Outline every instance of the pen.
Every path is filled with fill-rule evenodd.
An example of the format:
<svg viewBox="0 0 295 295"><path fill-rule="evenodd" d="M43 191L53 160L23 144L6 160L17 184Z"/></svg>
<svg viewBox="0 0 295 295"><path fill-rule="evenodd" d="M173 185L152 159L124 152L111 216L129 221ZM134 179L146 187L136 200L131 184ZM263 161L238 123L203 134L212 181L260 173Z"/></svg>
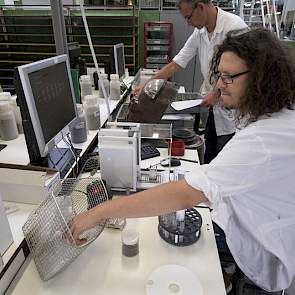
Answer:
<svg viewBox="0 0 295 295"><path fill-rule="evenodd" d="M183 158L179 158L180 161L185 161L194 163L198 163L198 161L194 160L187 159Z"/></svg>

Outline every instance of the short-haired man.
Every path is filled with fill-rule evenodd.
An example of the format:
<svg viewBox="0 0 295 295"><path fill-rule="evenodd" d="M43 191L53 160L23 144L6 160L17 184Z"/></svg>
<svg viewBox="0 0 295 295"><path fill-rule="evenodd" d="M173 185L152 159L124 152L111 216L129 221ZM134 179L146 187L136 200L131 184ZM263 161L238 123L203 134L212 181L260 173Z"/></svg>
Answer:
<svg viewBox="0 0 295 295"><path fill-rule="evenodd" d="M223 10L213 5L211 0L179 0L178 5L179 11L186 20L189 25L196 28L183 47L170 63L161 69L157 74L153 76L153 79L168 79L181 68L185 68L191 59L197 54L199 58L201 67L201 71L204 81L200 92L207 93L203 103L206 106L210 107L210 111L205 134L206 142L205 163L209 163L218 153L235 132L235 128L234 117L231 110L228 110L216 102L219 96L219 91L213 89L209 83L208 74L215 46L221 44L229 31L247 28L245 22L238 16Z"/></svg>

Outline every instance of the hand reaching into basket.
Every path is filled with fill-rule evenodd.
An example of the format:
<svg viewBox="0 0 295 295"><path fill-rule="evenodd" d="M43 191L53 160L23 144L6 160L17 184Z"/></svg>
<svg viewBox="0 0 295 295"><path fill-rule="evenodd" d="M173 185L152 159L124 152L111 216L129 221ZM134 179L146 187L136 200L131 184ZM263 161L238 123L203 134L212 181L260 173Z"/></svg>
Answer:
<svg viewBox="0 0 295 295"><path fill-rule="evenodd" d="M80 238L80 235L87 230L92 228L96 226L101 220L97 220L97 219L94 214L94 210L90 210L88 211L80 214L75 217L72 221L70 225L70 231L72 235L77 246L84 245L87 241L88 240L84 238Z"/></svg>

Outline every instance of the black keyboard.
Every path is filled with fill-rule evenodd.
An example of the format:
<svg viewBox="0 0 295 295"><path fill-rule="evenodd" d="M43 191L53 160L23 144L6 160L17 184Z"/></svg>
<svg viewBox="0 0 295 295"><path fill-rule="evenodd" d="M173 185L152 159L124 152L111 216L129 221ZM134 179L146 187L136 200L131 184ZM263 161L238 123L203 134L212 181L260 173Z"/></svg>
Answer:
<svg viewBox="0 0 295 295"><path fill-rule="evenodd" d="M160 156L160 153L155 146L149 143L142 143L141 146L141 160L143 160L155 157Z"/></svg>

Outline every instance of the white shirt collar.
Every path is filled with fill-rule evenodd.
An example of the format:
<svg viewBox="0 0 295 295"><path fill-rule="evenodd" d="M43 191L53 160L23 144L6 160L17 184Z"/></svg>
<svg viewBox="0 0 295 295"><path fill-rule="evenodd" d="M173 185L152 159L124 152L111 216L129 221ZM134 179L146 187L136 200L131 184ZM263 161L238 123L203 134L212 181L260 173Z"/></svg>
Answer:
<svg viewBox="0 0 295 295"><path fill-rule="evenodd" d="M224 11L218 7L216 7L217 9L217 17L215 29L214 28L213 35L215 35L216 33L220 33L222 32L224 28L224 24L223 17ZM198 33L202 34L206 33L207 35L207 31L206 27L204 27L198 31L200 32Z"/></svg>

